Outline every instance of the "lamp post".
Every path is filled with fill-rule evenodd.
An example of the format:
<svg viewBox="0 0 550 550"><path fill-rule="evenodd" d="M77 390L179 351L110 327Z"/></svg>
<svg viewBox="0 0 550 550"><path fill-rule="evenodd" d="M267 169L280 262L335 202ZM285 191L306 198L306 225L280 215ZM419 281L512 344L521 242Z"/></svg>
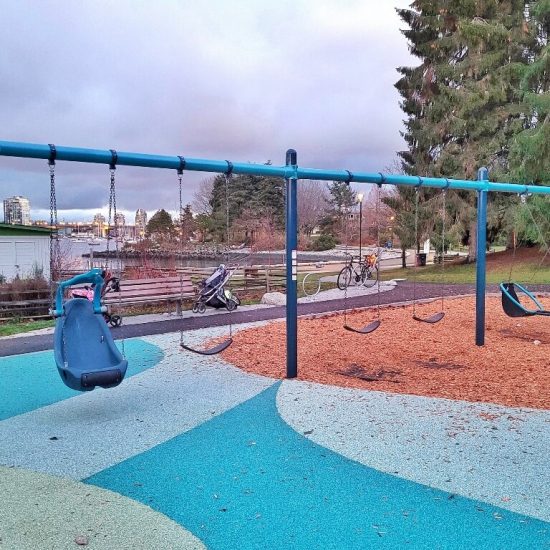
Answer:
<svg viewBox="0 0 550 550"><path fill-rule="evenodd" d="M363 197L364 197L362 193L358 193L360 194L357 194L357 200L359 204L359 258L361 262L362 256L362 209Z"/></svg>

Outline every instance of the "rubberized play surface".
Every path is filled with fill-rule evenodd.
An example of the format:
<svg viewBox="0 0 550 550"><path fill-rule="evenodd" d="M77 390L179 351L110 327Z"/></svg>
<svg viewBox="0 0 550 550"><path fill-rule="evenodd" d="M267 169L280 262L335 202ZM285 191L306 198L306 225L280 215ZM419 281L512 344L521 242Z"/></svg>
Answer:
<svg viewBox="0 0 550 550"><path fill-rule="evenodd" d="M125 341L130 376L117 388L80 394L62 390L51 351L0 358L0 376L11 383L0 385L0 489L0 548L74 548L84 540L89 548L210 548L214 549L283 548L543 548L550 544L547 441L550 437L550 413L541 406L534 408L344 387L297 380L281 380L245 372L218 357L199 357L178 351L178 335L170 334ZM189 343L196 345L225 334L223 327L188 333ZM254 330L262 333L274 325L255 325L235 337L242 343ZM271 345L258 359L277 354L276 345Z"/></svg>

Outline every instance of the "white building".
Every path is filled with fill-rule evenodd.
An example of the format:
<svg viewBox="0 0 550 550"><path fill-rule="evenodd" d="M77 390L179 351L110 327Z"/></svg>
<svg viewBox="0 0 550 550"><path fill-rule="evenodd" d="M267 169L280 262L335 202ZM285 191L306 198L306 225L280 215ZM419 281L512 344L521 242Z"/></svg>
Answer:
<svg viewBox="0 0 550 550"><path fill-rule="evenodd" d="M20 196L16 196L5 199L3 202L4 218L4 224L31 225L30 212L30 203L27 198Z"/></svg>
<svg viewBox="0 0 550 550"><path fill-rule="evenodd" d="M30 278L41 273L45 279L49 279L50 273L49 229L30 226L7 224L0 224L0 275L8 281L18 276L22 278Z"/></svg>

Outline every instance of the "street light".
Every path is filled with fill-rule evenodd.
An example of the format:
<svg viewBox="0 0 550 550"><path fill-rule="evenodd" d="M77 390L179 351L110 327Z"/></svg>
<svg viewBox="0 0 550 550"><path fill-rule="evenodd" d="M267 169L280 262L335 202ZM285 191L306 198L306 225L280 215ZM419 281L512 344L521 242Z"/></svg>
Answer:
<svg viewBox="0 0 550 550"><path fill-rule="evenodd" d="M356 197L359 204L359 258L361 261L362 257L362 205L364 196L362 193L358 193Z"/></svg>

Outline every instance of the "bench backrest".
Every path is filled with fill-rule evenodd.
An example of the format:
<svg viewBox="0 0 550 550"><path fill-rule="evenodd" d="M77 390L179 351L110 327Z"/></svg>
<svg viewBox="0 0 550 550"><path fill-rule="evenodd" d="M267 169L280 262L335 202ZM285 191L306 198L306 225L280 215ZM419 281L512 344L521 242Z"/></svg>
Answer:
<svg viewBox="0 0 550 550"><path fill-rule="evenodd" d="M120 292L111 291L104 296L104 303L114 303L120 299L126 301L134 298L137 300L149 298L172 298L176 299L180 296L185 299L195 296L195 289L191 280L187 275L172 277L145 279L121 280L120 285Z"/></svg>

